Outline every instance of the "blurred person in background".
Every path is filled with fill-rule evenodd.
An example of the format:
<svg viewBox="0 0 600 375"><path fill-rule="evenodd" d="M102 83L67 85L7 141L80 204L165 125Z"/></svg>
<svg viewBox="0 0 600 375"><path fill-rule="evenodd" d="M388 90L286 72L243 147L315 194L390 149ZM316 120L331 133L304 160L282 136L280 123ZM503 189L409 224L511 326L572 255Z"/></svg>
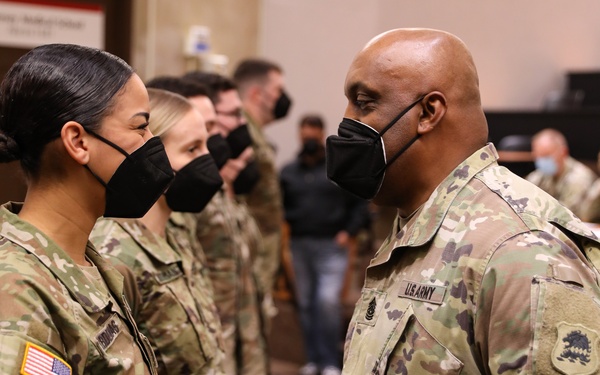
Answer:
<svg viewBox="0 0 600 375"><path fill-rule="evenodd" d="M548 128L536 133L532 139L532 154L534 158L536 170L527 175L526 179L548 193L578 216L582 216L583 208L582 204L587 194L597 177L595 173L585 165L570 156L567 141L563 134L556 130Z"/></svg>
<svg viewBox="0 0 600 375"><path fill-rule="evenodd" d="M369 223L369 211L367 201L351 195L328 180L325 159L325 127L322 118L317 115L306 115L299 122L299 136L302 147L297 159L284 166L280 176L285 218L290 228L290 246L295 277L296 295L304 341L304 346L308 361L300 370L301 375L314 375L320 373L324 375L340 375L341 361L340 343L342 335L341 292L348 264L348 249L351 239Z"/></svg>
<svg viewBox="0 0 600 375"><path fill-rule="evenodd" d="M273 122L287 116L292 102L285 90L284 77L282 68L273 62L262 59L247 59L240 62L234 71L233 80L237 86L242 103L243 110L248 122L248 128L253 141L254 157L258 165L260 173L260 179L254 188L245 196L245 200L261 231L264 245L262 253L257 254L255 267L260 270L259 281L262 290L270 292L274 286L276 275L280 267L281 235L283 212L279 182L275 161L275 150L269 143L264 133L264 128Z"/></svg>

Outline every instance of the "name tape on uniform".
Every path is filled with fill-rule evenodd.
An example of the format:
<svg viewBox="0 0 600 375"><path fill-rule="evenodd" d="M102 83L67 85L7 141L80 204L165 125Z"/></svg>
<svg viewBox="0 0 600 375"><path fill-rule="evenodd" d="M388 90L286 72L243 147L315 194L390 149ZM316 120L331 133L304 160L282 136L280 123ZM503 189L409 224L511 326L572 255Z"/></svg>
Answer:
<svg viewBox="0 0 600 375"><path fill-rule="evenodd" d="M118 318L112 316L103 327L101 331L96 335L96 339L101 348L105 351L112 345L119 334L120 334L121 330L120 324Z"/></svg>
<svg viewBox="0 0 600 375"><path fill-rule="evenodd" d="M169 265L167 269L156 274L155 275L156 280L161 284L164 284L174 280L184 275L179 266L177 263L172 263L174 264Z"/></svg>
<svg viewBox="0 0 600 375"><path fill-rule="evenodd" d="M440 305L444 298L446 292L446 288L447 287L404 280L400 283L400 292L399 296Z"/></svg>

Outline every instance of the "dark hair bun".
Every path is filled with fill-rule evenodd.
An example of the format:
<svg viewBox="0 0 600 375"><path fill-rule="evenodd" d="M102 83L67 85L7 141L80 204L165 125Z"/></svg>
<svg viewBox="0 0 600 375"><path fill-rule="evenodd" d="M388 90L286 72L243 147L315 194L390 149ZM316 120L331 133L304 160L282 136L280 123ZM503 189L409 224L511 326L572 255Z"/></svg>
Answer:
<svg viewBox="0 0 600 375"><path fill-rule="evenodd" d="M19 146L13 138L6 135L0 132L0 162L6 163L12 161L19 160L21 156L21 151Z"/></svg>

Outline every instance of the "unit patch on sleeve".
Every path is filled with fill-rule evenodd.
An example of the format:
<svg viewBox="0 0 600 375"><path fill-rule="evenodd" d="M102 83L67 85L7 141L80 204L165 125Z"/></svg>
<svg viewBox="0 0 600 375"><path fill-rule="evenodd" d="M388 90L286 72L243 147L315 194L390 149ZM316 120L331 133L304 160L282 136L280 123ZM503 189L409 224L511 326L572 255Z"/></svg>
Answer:
<svg viewBox="0 0 600 375"><path fill-rule="evenodd" d="M564 374L594 374L598 370L599 364L598 351L600 350L599 346L599 336L597 332L579 324L569 324L562 322L557 325L557 340L552 353L552 365L559 371Z"/></svg>
<svg viewBox="0 0 600 375"><path fill-rule="evenodd" d="M71 375L72 371L70 365L56 355L32 343L28 342L26 346L20 374L25 375Z"/></svg>

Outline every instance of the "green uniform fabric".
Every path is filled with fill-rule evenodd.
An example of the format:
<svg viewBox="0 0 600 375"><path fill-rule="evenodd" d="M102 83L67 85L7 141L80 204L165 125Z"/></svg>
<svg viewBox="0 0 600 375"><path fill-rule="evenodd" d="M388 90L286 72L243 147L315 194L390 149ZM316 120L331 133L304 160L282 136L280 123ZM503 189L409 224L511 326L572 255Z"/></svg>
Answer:
<svg viewBox="0 0 600 375"><path fill-rule="evenodd" d="M196 214L196 234L205 254L210 278L214 289L215 301L223 329L224 346L226 355L225 370L227 374L268 374L268 360L266 350L266 344L261 327L261 319L257 288L253 273L250 247L245 234L246 230L239 218L239 208L236 202L226 196L224 192L219 191L200 214Z"/></svg>
<svg viewBox="0 0 600 375"><path fill-rule="evenodd" d="M555 198L578 216L582 216L585 211L584 201L592 185L596 179L595 173L589 168L582 163L570 157L565 160L564 171L558 176L547 176L538 170L532 172L525 178Z"/></svg>
<svg viewBox="0 0 600 375"><path fill-rule="evenodd" d="M89 280L78 265L46 235L30 224L20 219L17 215L21 208L19 204L9 203L0 207L0 298L3 302L0 311L0 374L19 374L23 362L27 343L31 343L65 361L71 368L71 374L156 374L156 361L148 340L139 331L133 320L130 307L124 297L123 276L99 255L89 241L86 250L86 258L94 265L101 276L100 280Z"/></svg>
<svg viewBox="0 0 600 375"><path fill-rule="evenodd" d="M437 188L419 210L407 220L397 219L391 235L383 244L368 267L362 295L355 308L346 339L343 374L349 374L594 374L599 372L600 295L598 265L594 267L590 259L598 259L600 245L591 231L551 196L496 164L497 154L493 145L488 144L459 165Z"/></svg>
<svg viewBox="0 0 600 375"><path fill-rule="evenodd" d="M283 218L283 210L282 195L275 163L275 153L273 148L268 142L262 129L248 117L248 126L253 142L254 156L260 172L260 179L249 195L244 196L245 201L261 232L264 246L257 255L254 266L260 290L267 291L266 300L270 301L270 295L275 283L275 279L280 265L281 239L281 230ZM271 315L274 315L274 308L271 308Z"/></svg>
<svg viewBox="0 0 600 375"><path fill-rule="evenodd" d="M271 292L271 290L260 289L264 287L259 281L258 271L255 267L258 254L264 253L264 244L260 230L256 221L250 212L245 202L236 200L233 204L234 210L234 214L239 226L241 239L248 247L249 256L251 265L251 273L248 277L253 278L254 282L256 299L259 306L260 318L260 324L264 342L266 342L270 331L270 324L271 318L276 314Z"/></svg>
<svg viewBox="0 0 600 375"><path fill-rule="evenodd" d="M155 234L138 220L124 219L103 219L98 221L92 233L91 240L102 254L121 269L125 267L131 270L135 276L133 289L137 286L141 296L140 300L133 303L134 316L140 328L150 339L158 361L161 374L224 374L222 363L224 356L221 339L221 328L213 301L212 288L205 275L206 269L193 255L191 242L184 228L174 223L168 225L165 238Z"/></svg>

